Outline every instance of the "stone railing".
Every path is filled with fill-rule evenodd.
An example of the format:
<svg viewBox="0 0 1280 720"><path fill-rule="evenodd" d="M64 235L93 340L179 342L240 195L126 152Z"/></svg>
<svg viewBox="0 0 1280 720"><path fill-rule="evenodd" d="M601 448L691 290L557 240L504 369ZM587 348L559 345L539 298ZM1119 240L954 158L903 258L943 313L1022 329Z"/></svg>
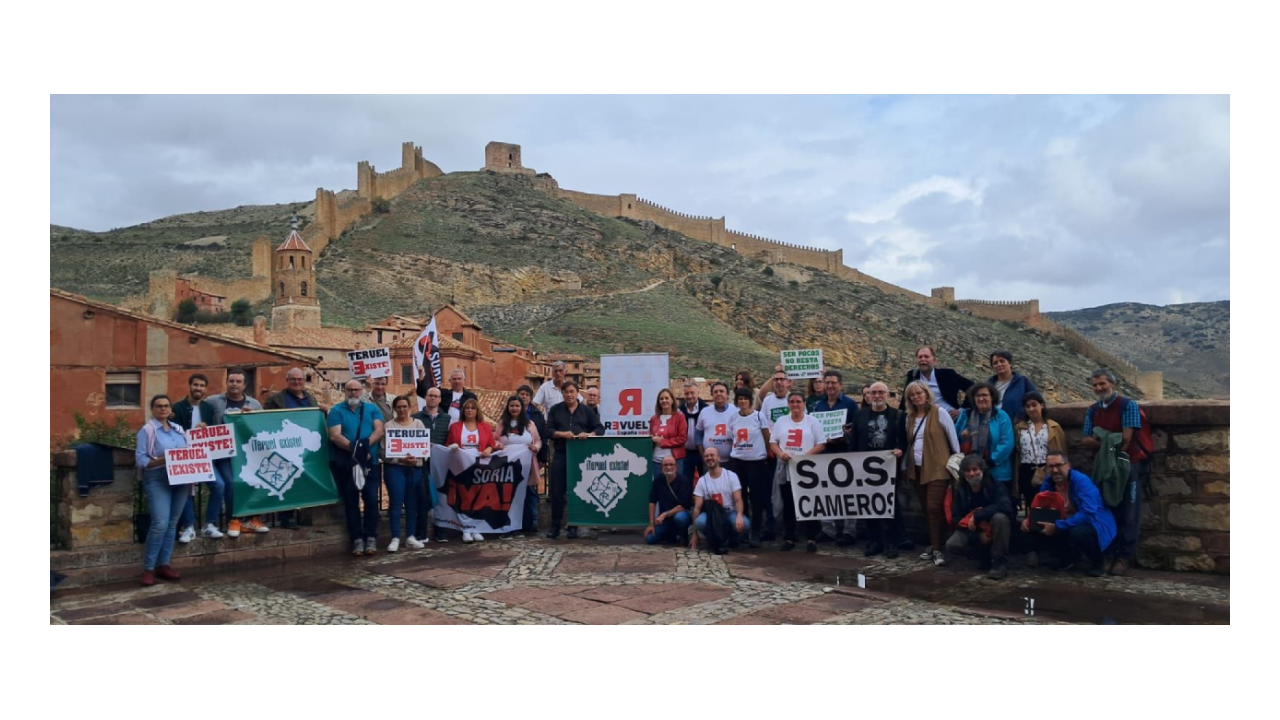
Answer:
<svg viewBox="0 0 1280 720"><path fill-rule="evenodd" d="M77 487L75 451L55 452L51 458L58 493L57 506L58 519L57 540L61 548L50 552L51 569L69 576L61 588L137 578L142 568L143 545L134 541L134 518L136 475L132 451L117 450L114 454L114 481L109 484L92 487L86 497L80 497ZM297 530L274 529L269 533L211 540L198 538L188 544L176 544L171 566L180 571L274 563L304 559L313 555L337 555L347 546L339 505L300 511L303 526Z"/></svg>

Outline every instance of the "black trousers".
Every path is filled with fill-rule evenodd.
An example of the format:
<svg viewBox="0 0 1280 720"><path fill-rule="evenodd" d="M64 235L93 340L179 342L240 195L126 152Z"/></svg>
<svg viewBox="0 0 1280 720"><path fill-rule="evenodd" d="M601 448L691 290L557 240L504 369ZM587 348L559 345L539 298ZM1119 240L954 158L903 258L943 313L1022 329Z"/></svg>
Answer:
<svg viewBox="0 0 1280 720"><path fill-rule="evenodd" d="M1092 525L1086 522L1071 528L1064 533L1060 529L1052 536L1047 536L1041 533L1032 533L1032 547L1038 552L1049 550L1065 563L1073 561L1077 555L1082 555L1095 565L1102 564L1103 554L1096 531Z"/></svg>
<svg viewBox="0 0 1280 720"><path fill-rule="evenodd" d="M555 532L560 529L563 520L566 505L567 483L567 473L566 452L555 452L552 462L550 477L549 497L552 514L550 529Z"/></svg>
<svg viewBox="0 0 1280 720"><path fill-rule="evenodd" d="M783 483L780 487L783 505L783 541L797 542L797 526L804 530L807 541L816 541L820 530L820 521L810 520L799 522L797 520L791 483Z"/></svg>
<svg viewBox="0 0 1280 720"><path fill-rule="evenodd" d="M750 520L752 529L758 533L763 529L766 510L772 503L772 490L773 476L768 472L767 459L752 460L730 459L728 468L738 476L743 488L744 502L747 516Z"/></svg>

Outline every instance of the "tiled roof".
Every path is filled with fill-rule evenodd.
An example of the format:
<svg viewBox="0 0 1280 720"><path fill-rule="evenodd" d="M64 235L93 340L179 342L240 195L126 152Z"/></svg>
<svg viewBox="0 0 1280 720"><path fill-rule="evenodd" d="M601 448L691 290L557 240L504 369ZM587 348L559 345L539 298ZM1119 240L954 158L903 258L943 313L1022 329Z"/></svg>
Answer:
<svg viewBox="0 0 1280 720"><path fill-rule="evenodd" d="M477 355L483 355L482 351L478 349L447 336L438 336L438 340L442 349L447 349L456 350L473 353ZM393 349L399 349L412 348L417 339L415 335L414 337L407 337L392 343L389 347Z"/></svg>
<svg viewBox="0 0 1280 720"><path fill-rule="evenodd" d="M219 325L216 331L200 326L182 324L91 299L51 287L50 294L76 303L156 325L172 328L220 342L268 353L305 365L314 365L315 358L276 348L257 344L252 341L252 328ZM239 331L248 331L247 336Z"/></svg>
<svg viewBox="0 0 1280 720"><path fill-rule="evenodd" d="M290 233L285 240L277 249L277 251L304 251L311 252L311 248L307 245L295 227Z"/></svg>
<svg viewBox="0 0 1280 720"><path fill-rule="evenodd" d="M347 350L373 346L365 342L365 333L362 331L338 327L322 327L320 328L295 328L291 330L278 332L270 330L266 332L266 343L273 347L290 347ZM230 325L219 325L219 330L224 333L252 341L254 328Z"/></svg>

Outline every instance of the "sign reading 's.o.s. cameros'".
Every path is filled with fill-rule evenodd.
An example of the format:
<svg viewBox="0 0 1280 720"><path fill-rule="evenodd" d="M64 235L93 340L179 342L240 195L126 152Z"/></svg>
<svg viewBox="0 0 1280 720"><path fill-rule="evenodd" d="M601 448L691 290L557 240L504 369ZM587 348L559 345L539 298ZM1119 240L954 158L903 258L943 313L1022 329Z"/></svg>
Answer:
<svg viewBox="0 0 1280 720"><path fill-rule="evenodd" d="M789 476L791 480L797 520L807 520L874 518L893 518L896 489L895 457L889 452L864 452L821 455L793 456L789 462Z"/></svg>

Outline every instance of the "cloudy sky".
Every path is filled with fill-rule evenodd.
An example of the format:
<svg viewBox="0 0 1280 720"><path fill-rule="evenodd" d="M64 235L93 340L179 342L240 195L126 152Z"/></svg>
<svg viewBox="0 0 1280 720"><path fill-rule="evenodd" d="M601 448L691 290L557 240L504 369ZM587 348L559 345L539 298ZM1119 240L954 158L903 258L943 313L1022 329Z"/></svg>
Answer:
<svg viewBox="0 0 1280 720"><path fill-rule="evenodd" d="M93 230L127 226L177 213L264 203L309 201L317 188L355 188L355 162L368 159L382 172L399 166L401 141L413 140L444 172L479 169L486 141L521 143L525 165L553 175L564 188L600 193L631 192L685 213L726 217L728 228L794 243L844 250L845 264L924 294L937 285L955 285L958 297L1005 300L1040 299L1043 310L1063 310L1126 301L1160 304L1229 299L1229 100L1227 96L678 96L362 96L53 96L51 103L51 223Z"/></svg>

